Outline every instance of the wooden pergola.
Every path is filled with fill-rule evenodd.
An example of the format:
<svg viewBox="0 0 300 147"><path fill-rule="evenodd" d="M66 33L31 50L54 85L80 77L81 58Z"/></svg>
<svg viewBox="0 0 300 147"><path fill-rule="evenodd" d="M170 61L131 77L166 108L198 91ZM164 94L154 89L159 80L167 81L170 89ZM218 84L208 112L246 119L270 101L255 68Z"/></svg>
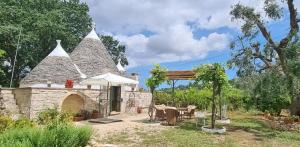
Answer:
<svg viewBox="0 0 300 147"><path fill-rule="evenodd" d="M174 96L175 84L177 80L194 80L195 78L195 72L190 70L184 70L180 71L167 71L166 75L169 81L170 79L172 82L172 92L173 98ZM173 99L173 104L174 102L174 98Z"/></svg>
<svg viewBox="0 0 300 147"><path fill-rule="evenodd" d="M166 75L169 80L194 80L195 78L195 72L190 70L186 70L182 71L168 71Z"/></svg>

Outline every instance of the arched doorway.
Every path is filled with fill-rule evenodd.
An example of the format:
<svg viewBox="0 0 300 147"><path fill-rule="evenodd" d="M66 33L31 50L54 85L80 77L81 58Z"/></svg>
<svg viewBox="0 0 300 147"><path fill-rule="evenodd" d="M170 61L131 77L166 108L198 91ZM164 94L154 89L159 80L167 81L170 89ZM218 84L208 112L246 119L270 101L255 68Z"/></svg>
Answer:
<svg viewBox="0 0 300 147"><path fill-rule="evenodd" d="M64 99L64 100L61 106L61 110L64 112L70 113L73 114L80 112L80 110L84 109L84 99L80 96L76 94L72 94L70 95Z"/></svg>

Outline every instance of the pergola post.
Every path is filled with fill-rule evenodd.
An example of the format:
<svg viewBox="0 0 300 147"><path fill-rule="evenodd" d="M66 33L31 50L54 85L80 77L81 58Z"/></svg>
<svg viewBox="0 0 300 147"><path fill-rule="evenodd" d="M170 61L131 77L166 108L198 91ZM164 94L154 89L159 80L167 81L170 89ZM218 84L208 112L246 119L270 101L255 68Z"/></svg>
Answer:
<svg viewBox="0 0 300 147"><path fill-rule="evenodd" d="M172 94L173 102L173 106L175 106L175 80L172 80Z"/></svg>

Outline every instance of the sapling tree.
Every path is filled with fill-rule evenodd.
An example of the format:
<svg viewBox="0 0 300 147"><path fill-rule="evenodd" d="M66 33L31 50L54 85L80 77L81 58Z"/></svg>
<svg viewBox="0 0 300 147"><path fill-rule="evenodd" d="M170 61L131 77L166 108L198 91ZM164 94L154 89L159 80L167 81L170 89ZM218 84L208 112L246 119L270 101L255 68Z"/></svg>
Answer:
<svg viewBox="0 0 300 147"><path fill-rule="evenodd" d="M151 71L151 77L146 80L146 84L149 88L152 95L152 97L151 104L150 104L148 113L150 118L150 121L153 121L153 113L155 102L155 93L154 93L156 88L166 80L166 69L162 68L161 68L159 64L155 64L153 69Z"/></svg>
<svg viewBox="0 0 300 147"><path fill-rule="evenodd" d="M225 70L220 64L216 63L213 64L206 64L196 68L195 70L196 74L195 76L196 76L195 82L203 84L203 85L208 87L212 87L213 92L212 97L212 109L211 124L211 128L214 129L215 128L216 110L216 100L218 96L220 98L221 91L224 86L228 84L228 79L226 73L225 75Z"/></svg>

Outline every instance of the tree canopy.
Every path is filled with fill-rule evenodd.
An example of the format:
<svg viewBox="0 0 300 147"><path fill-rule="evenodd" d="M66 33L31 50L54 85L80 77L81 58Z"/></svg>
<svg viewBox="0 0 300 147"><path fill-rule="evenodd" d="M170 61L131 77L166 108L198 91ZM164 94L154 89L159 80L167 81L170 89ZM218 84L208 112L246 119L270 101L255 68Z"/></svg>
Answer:
<svg viewBox="0 0 300 147"><path fill-rule="evenodd" d="M125 54L126 48L126 46L125 45L121 45L119 41L114 39L112 36L102 35L101 34L101 39L104 45L108 51L116 65L118 62L120 58L121 62L122 67L123 66L128 65L128 61Z"/></svg>
<svg viewBox="0 0 300 147"><path fill-rule="evenodd" d="M57 39L62 40L62 45L65 50L70 53L86 35L90 32L92 19L88 14L89 9L87 4L80 2L80 0L46 0L48 1L40 0L31 1L13 0L2 0L0 3L0 50L0 72L0 85L4 86L8 86L10 81L13 63L14 63L14 57L16 53L17 43L20 31L21 31L19 47L14 73L13 86L18 86L19 81L55 48ZM101 40L117 65L119 59L121 59L121 65L128 65L128 61L125 55L125 46L121 44L111 36L101 36Z"/></svg>
<svg viewBox="0 0 300 147"><path fill-rule="evenodd" d="M238 75L243 76L252 74L254 72L261 72L267 69L274 68L285 74L289 73L288 72L288 61L286 53L289 51L288 45L292 44L298 40L299 24L300 20L298 17L297 9L295 7L293 0L288 0L280 1L286 5L288 9L289 24L288 22L289 29L285 36L277 41L270 31L268 27L268 22L272 22L274 24L280 22L282 18L286 16L283 12L284 10L283 6L278 1L274 0L265 0L264 3L264 10L263 10L266 15L266 17L263 16L261 12L255 11L255 8L238 3L232 7L232 11L230 13L232 16L232 20L240 20L244 23L241 27L242 32L232 44L231 47L233 50L232 59L228 62L232 66L238 66ZM261 36L264 39L260 39Z"/></svg>

